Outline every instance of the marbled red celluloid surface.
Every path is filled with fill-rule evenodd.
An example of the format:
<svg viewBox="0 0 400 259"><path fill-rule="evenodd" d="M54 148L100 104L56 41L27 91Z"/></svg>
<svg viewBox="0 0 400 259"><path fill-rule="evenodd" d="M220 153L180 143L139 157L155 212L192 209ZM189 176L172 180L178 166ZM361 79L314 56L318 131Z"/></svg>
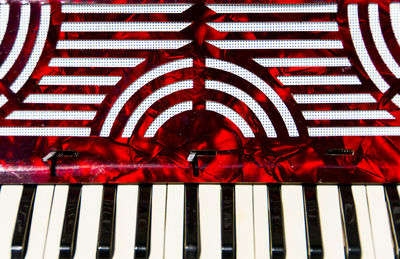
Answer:
<svg viewBox="0 0 400 259"><path fill-rule="evenodd" d="M79 1L22 2L12 1L0 5L9 11L8 21L0 24L5 31L0 47L0 69L7 69L0 82L0 183L87 182L314 182L400 182L400 111L396 102L399 92L400 37L396 40L397 10L395 1L297 1L252 1L177 1L188 8L176 13L161 11L155 7L148 12L128 11L92 11L68 12L62 9L68 5L84 5ZM136 66L114 65L51 65L58 57L69 62L74 58L141 59ZM90 6L130 8L138 4L161 4L167 7L177 2L152 0L136 1L127 0L105 1L90 1ZM157 91L175 83L176 90L149 103L132 129L124 132L132 115ZM292 66L277 64L290 58L341 58L347 65L311 65L310 61ZM181 29L166 28L157 30L119 28L116 24L183 22L188 24ZM74 150L79 156L58 158L57 176L50 176L49 164L41 160L52 150ZM217 156L198 156L199 176L193 176L192 164L186 159L192 150L216 150ZM116 29L84 31L62 29L64 25L79 22L84 26L115 23ZM165 120L152 137L145 134L155 122L182 103L191 104L190 109L180 110ZM214 23L224 24L243 23L260 23L261 29L247 28L227 30L213 28ZM331 29L287 29L305 22L331 24ZM159 47L156 42L138 48L135 44L152 40L182 42L182 46L168 45ZM188 59L190 66L164 71L156 69ZM68 79L78 77L73 83L44 83L43 79L57 77ZM343 111L338 118L318 112L322 117L307 117L313 111ZM20 52L15 50L23 26L29 27ZM296 97L302 96L307 99L335 94L339 101L330 96L319 102L299 101ZM323 41L320 47L296 47L297 42L309 42ZM94 46L64 47L60 44L85 41ZM82 82L84 76L103 76L103 82ZM264 114L277 137L266 133L267 126L259 114ZM306 11L314 6L333 7L333 11ZM30 16L26 25L20 17L28 4ZM209 104L218 104L230 113L214 112ZM50 96L68 96L67 100L50 103ZM235 96L222 87L227 84L243 95ZM46 7L50 7L48 28L40 21L46 18ZM254 59L267 59L273 64L265 67ZM265 11L265 7L281 7L285 12ZM80 111L92 112L93 117L79 118ZM39 94L44 95L43 100L34 102L28 99ZM114 84L102 85L111 77L119 78ZM111 47L115 42L127 40L123 47ZM261 8L253 12L240 10L250 6ZM193 85L185 89L178 88L181 81ZM65 111L58 116L46 117L52 111ZM205 86L211 81L218 85L215 90ZM339 82L340 78L352 78L353 83ZM219 12L211 4L225 4ZM39 46L40 35L45 35L44 46ZM16 57L9 67L5 65L12 55ZM317 133L321 129L331 132L330 136ZM357 29L356 23L363 38L356 40ZM25 80L18 79L31 68ZM245 135L243 128L250 129L251 136ZM212 67L210 61L215 61L221 67ZM311 78L315 80L304 84L301 80ZM353 99L357 95L367 99L359 101ZM220 46L225 42L231 43L230 47ZM332 41L340 47L329 47ZM111 123L107 132L107 117ZM378 16L373 15L377 4ZM379 27L372 21L377 17ZM14 82L22 84L18 90ZM291 84L285 83L285 78L291 80ZM135 91L128 90L139 84Z"/></svg>

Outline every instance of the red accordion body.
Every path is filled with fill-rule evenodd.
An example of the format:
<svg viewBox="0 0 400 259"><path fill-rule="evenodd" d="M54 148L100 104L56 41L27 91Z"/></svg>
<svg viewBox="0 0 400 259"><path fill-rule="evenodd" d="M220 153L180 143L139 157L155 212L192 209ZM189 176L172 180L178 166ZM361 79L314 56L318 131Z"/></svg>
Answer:
<svg viewBox="0 0 400 259"><path fill-rule="evenodd" d="M245 1L155 1L36 2L8 2L0 5L0 183L34 182L274 182L400 182L400 154L400 3L388 1ZM49 173L52 162L55 176Z"/></svg>

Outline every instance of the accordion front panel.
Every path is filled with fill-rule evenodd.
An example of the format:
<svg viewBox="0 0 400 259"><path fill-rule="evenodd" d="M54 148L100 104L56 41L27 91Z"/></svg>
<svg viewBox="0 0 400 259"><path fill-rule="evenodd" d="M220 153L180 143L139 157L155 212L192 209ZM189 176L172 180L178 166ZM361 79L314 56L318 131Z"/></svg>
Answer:
<svg viewBox="0 0 400 259"><path fill-rule="evenodd" d="M254 1L166 1L126 2L97 0L92 3L61 1L13 1L0 3L0 178L2 183L103 182L133 183L144 182L393 182L399 181L399 137L400 133L398 79L400 75L400 4L396 2L342 1L272 1L264 4Z"/></svg>

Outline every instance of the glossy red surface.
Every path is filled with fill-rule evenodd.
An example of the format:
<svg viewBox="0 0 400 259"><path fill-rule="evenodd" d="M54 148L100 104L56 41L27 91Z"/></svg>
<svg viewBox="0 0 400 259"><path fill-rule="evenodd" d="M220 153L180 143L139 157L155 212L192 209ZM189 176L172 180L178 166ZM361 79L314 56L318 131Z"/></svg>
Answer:
<svg viewBox="0 0 400 259"><path fill-rule="evenodd" d="M273 3L320 3L337 5L338 13L217 13L206 6L211 3L228 3L222 0L212 1L180 1L193 4L188 10L178 14L138 13L62 13L60 1L51 1L51 18L44 49L31 75L19 91L14 92L10 88L25 67L32 52L37 38L43 2L31 2L29 30L23 47L14 64L0 81L0 94L8 99L0 109L0 166L0 183L17 182L287 182L400 182L400 128L391 128L392 136L362 136L356 132L355 136L314 137L309 135L309 128L328 127L400 127L400 109L391 99L399 93L399 81L382 58L371 34L368 7L370 3L379 3L379 19L386 45L396 64L400 65L400 42L396 41L390 18L390 1L273 1L261 1L267 5ZM100 21L106 22L173 21L191 22L189 26L178 32L61 32L61 23ZM328 32L220 32L207 25L208 22L293 22L298 21L337 22L339 30ZM129 50L100 48L83 50L57 49L57 44L64 40L191 40L189 44L174 50ZM342 41L344 49L256 49L224 50L210 44L210 40L284 40L317 39ZM193 66L160 75L143 86L124 103L113 124L109 136L101 136L102 127L112 108L125 90L143 75L164 64L186 58L193 59ZM283 101L295 123L299 136L290 136L286 124L274 102L263 93L261 86L253 84L239 75L206 66L206 58L228 61L251 72L272 88ZM354 46L349 28L348 5L357 3L362 35L375 69L390 88L382 93L370 76ZM263 67L252 58L308 58L312 57L345 57L350 61L351 67ZM143 62L135 67L49 67L50 60L57 57L132 58L144 58ZM243 91L259 104L270 119L277 135L276 139L268 137L260 120L244 101L226 93L205 88L205 80L213 80L229 84ZM121 136L131 115L148 96L167 85L193 79L193 88L179 91L157 100L141 117L130 138ZM306 120L301 111L319 111L324 110L380 110L392 115L393 119ZM369 103L298 104L294 98L294 94L323 94L369 93L377 102ZM104 100L97 104L35 104L23 102L30 94L105 94ZM283 85L278 78L282 76L312 76L317 75L355 75L362 85ZM19 120L6 119L13 111L47 111L51 110L72 111L96 111L94 120L31 119ZM70 137L42 136L8 136L3 132L9 128L80 127L90 129L90 136ZM39 85L42 76L117 76L122 78L113 86L85 85L81 86L55 85ZM4 63L14 44L19 30L21 2L9 1L10 15L5 36L0 46L0 64ZM237 112L246 122L254 134L254 138L245 137L237 125L222 115L206 109L206 101L218 102ZM150 138L143 136L153 121L172 105L192 101L193 109L172 117ZM79 153L78 158L60 158L57 167L57 177L50 176L48 163L41 160L52 150L73 150ZM199 157L200 175L193 177L192 166L186 159L192 150L217 150L217 157ZM90 2L119 4L158 3L158 0L140 1L98 1ZM328 155L327 150L353 150L353 155ZM229 1L229 3L261 3L260 1ZM164 4L175 1L159 1Z"/></svg>

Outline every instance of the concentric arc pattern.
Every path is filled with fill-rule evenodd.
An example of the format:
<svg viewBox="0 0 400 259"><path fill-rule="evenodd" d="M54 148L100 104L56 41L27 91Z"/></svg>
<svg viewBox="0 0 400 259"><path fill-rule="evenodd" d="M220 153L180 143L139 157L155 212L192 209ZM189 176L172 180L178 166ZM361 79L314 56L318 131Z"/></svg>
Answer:
<svg viewBox="0 0 400 259"><path fill-rule="evenodd" d="M400 2L389 3L390 25L398 45L394 49L392 42L387 42L385 18L380 13L382 3L369 3L365 5L353 3L344 6L347 16L351 42L343 42L341 25L333 18L342 6L335 3L280 4L270 3L236 3L132 4L62 3L57 7L62 14L59 39L53 42L48 34L53 31L51 19L53 3L27 2L18 3L19 12L15 25L9 22L14 2L0 3L0 44L9 41L7 29L14 26L15 35L0 63L0 79L7 89L0 93L1 124L0 136L24 136L87 137L98 132L99 136L130 138L139 132L146 138L153 138L168 120L182 113L198 109L219 114L234 124L245 138L253 138L261 132L268 138L287 136L296 138L303 134L310 137L375 136L400 136L400 126L393 125L398 121L391 109L378 108L377 93L369 93L354 61L355 57L380 95L388 95L393 87L393 81L400 80L400 65L393 50L400 46ZM178 96L177 101L158 114L145 130L140 129L148 111L167 98L173 99ZM247 117L229 104L217 101L213 93L220 93L239 103L255 116L256 122L245 121ZM248 90L232 81L207 78L212 69L245 81ZM193 15L196 5L201 5L209 16L197 23ZM326 17L310 21L287 19L288 16L299 17L304 14ZM400 108L400 95L396 92L388 106ZM128 21L112 20L113 15L123 17L135 13ZM201 106L192 100L199 92L203 94ZM198 41L199 28L206 30L204 39ZM230 18L250 14L245 22ZM355 56L346 56L350 45ZM34 18L37 30L30 32ZM372 35L372 43L367 42L365 35ZM151 22L142 17L159 17ZM261 14L274 19L260 20ZM26 60L26 64L16 64L17 60ZM205 58L198 60L199 49ZM336 126L329 126L326 121L334 121ZM128 120L120 129L120 120ZM126 108L133 106L133 110L126 114ZM206 78L198 79L203 70ZM248 51L248 56L236 55ZM50 55L43 61L43 53ZM89 19L94 14L98 20ZM263 129L255 129L259 123ZM184 74L185 79L175 76ZM225 15L226 19L215 19ZM136 22L136 14L141 18ZM334 94L332 88L339 89ZM368 26L361 24L365 20Z"/></svg>

